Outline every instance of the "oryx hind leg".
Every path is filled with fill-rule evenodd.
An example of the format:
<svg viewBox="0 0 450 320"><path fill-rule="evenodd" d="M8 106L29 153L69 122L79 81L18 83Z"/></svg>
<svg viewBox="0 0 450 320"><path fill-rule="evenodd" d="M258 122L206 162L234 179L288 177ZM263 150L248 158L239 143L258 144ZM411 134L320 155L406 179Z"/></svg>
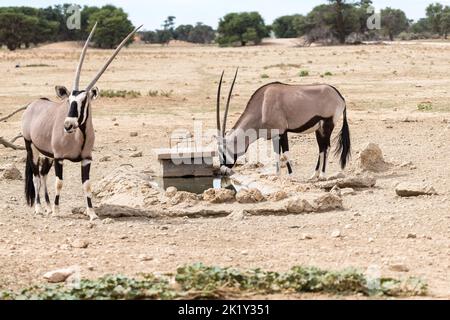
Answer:
<svg viewBox="0 0 450 320"><path fill-rule="evenodd" d="M281 136L280 141L282 153L283 153L281 159L284 164L285 162L288 172L288 174L291 175L293 174L292 164L290 160L289 153L290 150L289 147L288 133L287 132L282 135Z"/></svg>
<svg viewBox="0 0 450 320"><path fill-rule="evenodd" d="M33 176L33 182L35 193L35 214L38 215L42 215L44 212L42 208L40 195L41 185L41 181L39 168L40 164L40 154L36 147L32 144L31 145L32 170Z"/></svg>
<svg viewBox="0 0 450 320"><path fill-rule="evenodd" d="M314 178L322 180L326 180L327 176L326 177L326 172L329 154L330 149L331 145L331 137L335 126L332 118L322 121L320 128L316 132L316 137L319 147L319 157L315 173L313 177Z"/></svg>
<svg viewBox="0 0 450 320"><path fill-rule="evenodd" d="M91 221L99 219L95 212L93 208L92 199L92 190L91 186L90 177L91 160L83 160L81 164L81 170L83 189L86 199L87 210L86 212L89 217Z"/></svg>
<svg viewBox="0 0 450 320"><path fill-rule="evenodd" d="M46 205L46 206L45 210L48 215L52 212L49 194L48 192L48 188L47 181L49 172L51 169L53 165L53 160L52 160L48 158L44 158L41 162L41 168L40 173L41 185L43 186L44 190L44 194Z"/></svg>

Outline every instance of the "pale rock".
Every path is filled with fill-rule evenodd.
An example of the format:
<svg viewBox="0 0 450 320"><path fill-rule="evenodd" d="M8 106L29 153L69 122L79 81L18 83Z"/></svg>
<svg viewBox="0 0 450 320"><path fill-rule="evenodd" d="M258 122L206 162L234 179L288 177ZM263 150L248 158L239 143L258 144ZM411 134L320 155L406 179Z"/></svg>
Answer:
<svg viewBox="0 0 450 320"><path fill-rule="evenodd" d="M60 283L64 282L72 275L77 271L71 268L66 268L68 269L61 269L48 272L43 276L45 280L50 283Z"/></svg>
<svg viewBox="0 0 450 320"><path fill-rule="evenodd" d="M338 209L343 209L343 202L342 198L334 194L328 193L327 193L314 201L316 207L318 211L328 211Z"/></svg>
<svg viewBox="0 0 450 320"><path fill-rule="evenodd" d="M89 244L89 242L85 240L77 239L71 243L71 245L72 247L80 249L84 249L88 248Z"/></svg>
<svg viewBox="0 0 450 320"><path fill-rule="evenodd" d="M396 272L409 272L409 268L406 265L402 264L393 264L389 266L389 268L390 270Z"/></svg>
<svg viewBox="0 0 450 320"><path fill-rule="evenodd" d="M260 202L265 201L265 197L262 194L258 189L244 189L240 191L236 194L236 199L239 203L244 204L256 203Z"/></svg>
<svg viewBox="0 0 450 320"><path fill-rule="evenodd" d="M231 190L225 189L214 189L213 188L206 190L203 194L203 200L208 202L211 203L217 204L231 202L235 201L235 192Z"/></svg>
<svg viewBox="0 0 450 320"><path fill-rule="evenodd" d="M177 193L178 192L177 188L173 187L169 187L166 189L165 196L169 198L173 198Z"/></svg>
<svg viewBox="0 0 450 320"><path fill-rule="evenodd" d="M9 164L0 169L0 172L2 172L1 177L2 178L6 180L22 180L22 175L21 173L14 164Z"/></svg>
<svg viewBox="0 0 450 320"><path fill-rule="evenodd" d="M137 151L139 152L135 152L131 154L130 155L131 158L138 158L143 157L143 152L141 151Z"/></svg>
<svg viewBox="0 0 450 320"><path fill-rule="evenodd" d="M301 197L297 197L288 201L286 208L287 212L293 214L308 213L313 212L317 210L317 208L315 207L307 200Z"/></svg>
<svg viewBox="0 0 450 320"><path fill-rule="evenodd" d="M339 230L335 230L331 233L331 237L334 238L341 238L342 236L341 231Z"/></svg>
<svg viewBox="0 0 450 320"><path fill-rule="evenodd" d="M397 195L401 197L414 197L424 195L437 195L437 193L433 186L429 184L425 183L424 183L403 182L398 184L395 189Z"/></svg>
<svg viewBox="0 0 450 320"><path fill-rule="evenodd" d="M280 190L281 191L278 191L269 195L268 200L272 202L278 202L284 200L288 198L288 194L284 191Z"/></svg>

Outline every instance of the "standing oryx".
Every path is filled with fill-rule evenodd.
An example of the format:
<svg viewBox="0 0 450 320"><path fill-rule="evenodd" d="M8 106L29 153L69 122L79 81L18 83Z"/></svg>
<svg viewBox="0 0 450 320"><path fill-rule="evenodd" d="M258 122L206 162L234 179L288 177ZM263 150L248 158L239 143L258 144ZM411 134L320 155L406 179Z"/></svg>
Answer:
<svg viewBox="0 0 450 320"><path fill-rule="evenodd" d="M95 135L92 121L91 102L99 96L99 90L94 86L123 47L140 28L136 29L126 37L103 67L98 73L85 90L80 90L79 86L81 70L89 43L96 29L97 23L92 30L83 48L77 69L73 86L73 90L69 92L65 87L56 86L56 95L64 101L56 103L45 99L37 100L29 105L23 116L22 131L25 141L27 153L25 188L27 203L31 206L35 205L35 211L38 215L42 213L40 194L41 186L44 188L45 200L48 207L46 212L50 212L50 201L47 186L47 176L54 162L56 177L56 192L53 209L54 216L59 213L60 194L63 184L63 161L81 162L81 171L83 188L86 199L87 213L91 220L98 218L93 209L91 187L89 179ZM40 158L41 153L45 158Z"/></svg>
<svg viewBox="0 0 450 320"><path fill-rule="evenodd" d="M239 156L244 155L250 144L261 138L274 140L274 147L279 159L282 152L287 165L289 174L293 174L291 162L289 160L289 148L288 133L310 133L315 132L319 148L319 158L314 174L311 179L325 178L326 169L329 151L331 144L331 135L339 119L343 116L343 125L339 138L336 154L340 154L340 162L342 170L346 167L351 151L350 133L347 118L346 101L337 89L329 85L289 85L276 82L268 84L258 89L250 99L244 112L231 131L226 135L226 125L230 102L237 75L237 70L229 93L222 128L220 124L220 104L223 73L219 84L217 102L217 126L220 137L219 142L219 154L222 173L229 174L234 166ZM277 173L279 173L279 165L277 161Z"/></svg>

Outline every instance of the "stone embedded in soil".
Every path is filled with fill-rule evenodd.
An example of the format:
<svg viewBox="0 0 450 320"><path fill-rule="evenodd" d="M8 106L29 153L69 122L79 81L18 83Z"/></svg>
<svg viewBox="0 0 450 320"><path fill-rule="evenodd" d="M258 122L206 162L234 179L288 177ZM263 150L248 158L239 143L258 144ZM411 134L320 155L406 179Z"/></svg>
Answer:
<svg viewBox="0 0 450 320"><path fill-rule="evenodd" d="M313 239L311 235L307 234L303 234L300 236L300 240L311 240Z"/></svg>
<svg viewBox="0 0 450 320"><path fill-rule="evenodd" d="M317 211L327 211L339 209L343 209L343 202L342 198L334 194L328 193L320 197L314 201Z"/></svg>
<svg viewBox="0 0 450 320"><path fill-rule="evenodd" d="M105 218L107 219L102 220L102 223L106 225L109 224L113 224L114 222L114 220L110 218Z"/></svg>
<svg viewBox="0 0 450 320"><path fill-rule="evenodd" d="M154 260L152 259L154 258L145 254L140 254L142 255L139 255L138 259L143 262L150 261Z"/></svg>
<svg viewBox="0 0 450 320"><path fill-rule="evenodd" d="M416 239L417 237L417 235L413 233L409 233L407 236L407 239Z"/></svg>
<svg viewBox="0 0 450 320"><path fill-rule="evenodd" d="M284 191L280 191L282 190L278 191L269 195L267 199L272 202L278 202L284 200L288 198L288 194Z"/></svg>
<svg viewBox="0 0 450 320"><path fill-rule="evenodd" d="M89 244L89 242L85 240L77 239L71 243L71 246L75 248L82 249L84 249L88 248Z"/></svg>
<svg viewBox="0 0 450 320"><path fill-rule="evenodd" d="M48 272L43 276L45 280L46 280L50 283L60 283L64 282L72 275L76 272L75 270L71 268L66 268L68 269L61 269Z"/></svg>
<svg viewBox="0 0 450 320"><path fill-rule="evenodd" d="M5 179L6 180L22 180L22 175L21 173L14 164L9 164L0 169L1 174L1 178Z"/></svg>
<svg viewBox="0 0 450 320"><path fill-rule="evenodd" d="M402 264L393 264L389 266L389 270L396 272L409 272L409 268L406 265Z"/></svg>
<svg viewBox="0 0 450 320"><path fill-rule="evenodd" d="M240 191L236 194L236 199L239 203L244 204L256 203L260 202L265 201L265 197L262 194L258 189L244 189Z"/></svg>
<svg viewBox="0 0 450 320"><path fill-rule="evenodd" d="M175 206L183 203L186 204L190 204L192 205L197 203L198 201L199 200L197 195L195 194L183 191L179 191L170 199L170 203Z"/></svg>
<svg viewBox="0 0 450 320"><path fill-rule="evenodd" d="M360 176L354 176L336 180L321 182L316 183L315 185L320 188L327 190L331 190L336 186L342 189L348 188L361 189L367 188L371 188L375 186L377 181L375 178L370 175L362 175Z"/></svg>
<svg viewBox="0 0 450 320"><path fill-rule="evenodd" d="M130 154L130 157L133 158L138 158L143 157L143 152L139 151L140 152L137 152Z"/></svg>
<svg viewBox="0 0 450 320"><path fill-rule="evenodd" d="M204 201L211 203L217 204L231 202L235 201L235 192L231 190L225 189L214 189L212 188L205 191L202 196Z"/></svg>
<svg viewBox="0 0 450 320"><path fill-rule="evenodd" d="M341 238L342 236L341 231L339 230L335 230L331 233L331 237L334 238Z"/></svg>
<svg viewBox="0 0 450 320"><path fill-rule="evenodd" d="M301 197L297 197L288 201L286 208L287 212L293 214L308 213L313 212L317 210L318 209L307 200Z"/></svg>
<svg viewBox="0 0 450 320"><path fill-rule="evenodd" d="M369 143L360 153L357 160L357 164L360 169L364 171L377 172L383 172L389 170L390 164L385 161L381 148L377 144Z"/></svg>
<svg viewBox="0 0 450 320"><path fill-rule="evenodd" d="M138 136L138 132L130 132L130 137L137 137Z"/></svg>
<svg viewBox="0 0 450 320"><path fill-rule="evenodd" d="M234 210L227 218L233 221L240 221L245 219L246 215L245 211L243 210Z"/></svg>
<svg viewBox="0 0 450 320"><path fill-rule="evenodd" d="M177 188L173 187L169 187L166 189L165 196L169 198L173 198L177 193L178 192Z"/></svg>
<svg viewBox="0 0 450 320"><path fill-rule="evenodd" d="M99 162L107 162L111 161L111 156L105 156L101 158L100 157Z"/></svg>
<svg viewBox="0 0 450 320"><path fill-rule="evenodd" d="M356 193L354 189L352 188L345 188L341 190L341 192L342 196L355 195Z"/></svg>
<svg viewBox="0 0 450 320"><path fill-rule="evenodd" d="M405 182L397 185L395 190L397 195L401 197L413 197L425 195L436 195L437 193L433 186L429 184L423 183L417 183Z"/></svg>

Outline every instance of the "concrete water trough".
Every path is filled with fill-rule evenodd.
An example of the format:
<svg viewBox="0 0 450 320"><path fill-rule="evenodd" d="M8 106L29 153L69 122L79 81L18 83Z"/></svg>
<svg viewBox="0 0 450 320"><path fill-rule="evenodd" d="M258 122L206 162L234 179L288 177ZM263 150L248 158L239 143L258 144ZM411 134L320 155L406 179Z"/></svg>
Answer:
<svg viewBox="0 0 450 320"><path fill-rule="evenodd" d="M161 178L181 178L204 177L213 177L214 173L213 158L217 156L217 152L213 150L209 149L185 148L173 148L171 149L159 149L155 150L159 164L159 169L158 176Z"/></svg>

